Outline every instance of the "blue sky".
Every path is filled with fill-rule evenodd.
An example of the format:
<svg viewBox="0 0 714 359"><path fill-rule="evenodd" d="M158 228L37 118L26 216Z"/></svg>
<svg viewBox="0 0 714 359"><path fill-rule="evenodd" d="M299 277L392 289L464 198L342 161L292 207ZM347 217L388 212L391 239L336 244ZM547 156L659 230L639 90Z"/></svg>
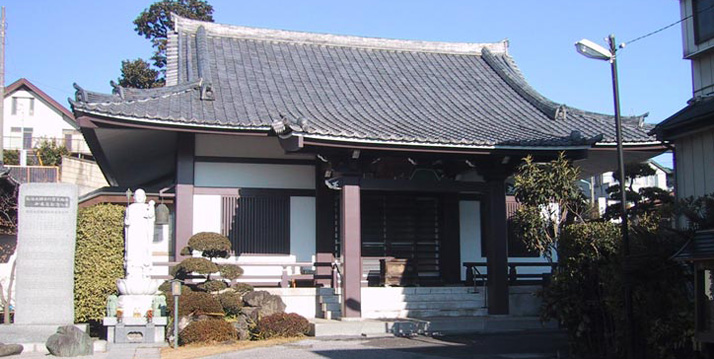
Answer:
<svg viewBox="0 0 714 359"><path fill-rule="evenodd" d="M435 41L482 42L510 41L509 52L533 87L554 101L592 111L613 113L613 105L609 65L605 62L586 59L576 53L573 44L583 37L605 45L603 39L610 33L615 34L619 43L631 40L679 20L679 2L671 0L619 0L578 1L558 0L467 1L447 0L421 1L412 0L308 1L277 1L271 0L249 1L212 0L216 22L238 25L350 35ZM66 99L74 95L73 82L94 91L111 92L109 81L118 77L122 59L149 58L152 52L150 42L134 32L133 19L154 1L123 0L119 1L95 0L55 1L49 0L12 0L3 2L7 13L6 66L6 84L24 76L63 104L68 105ZM620 89L623 116L650 112L646 122L657 123L682 108L691 96L690 62L682 59L681 26L677 25L647 38L628 44L619 54ZM671 166L671 160L664 160L665 165Z"/></svg>

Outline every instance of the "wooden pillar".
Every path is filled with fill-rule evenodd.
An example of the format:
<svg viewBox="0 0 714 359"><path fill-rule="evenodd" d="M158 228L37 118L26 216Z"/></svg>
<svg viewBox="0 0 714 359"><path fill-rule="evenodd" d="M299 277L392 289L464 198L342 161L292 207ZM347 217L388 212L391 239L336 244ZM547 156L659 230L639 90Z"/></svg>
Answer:
<svg viewBox="0 0 714 359"><path fill-rule="evenodd" d="M316 166L316 249L316 262L323 264L334 262L335 248L335 196L338 192L327 188L324 182L323 170L319 162ZM332 270L331 266L321 265L316 267L316 285L323 287L330 287L332 284Z"/></svg>
<svg viewBox="0 0 714 359"><path fill-rule="evenodd" d="M179 132L177 138L177 143L175 205L176 210L175 219L175 228L174 232L175 236L174 257L178 262L186 257L180 254L181 249L187 246L189 238L193 235L193 205L194 183L194 166L195 144L195 135L192 133L187 133Z"/></svg>
<svg viewBox="0 0 714 359"><path fill-rule="evenodd" d="M485 225L487 246L488 306L488 314L509 314L508 262L507 220L505 188L505 178L500 177L489 178L487 182L488 193L486 194L487 202L486 221Z"/></svg>
<svg viewBox="0 0 714 359"><path fill-rule="evenodd" d="M341 193L341 209L340 213L341 225L341 235L342 277L342 314L343 318L361 318L361 282L362 272L361 249L361 228L360 195L359 179L355 178L346 178L343 182Z"/></svg>
<svg viewBox="0 0 714 359"><path fill-rule="evenodd" d="M443 233L439 246L440 250L439 257L439 262L442 281L447 284L451 284L460 283L461 267L460 228L459 195L456 193L448 193L441 196Z"/></svg>

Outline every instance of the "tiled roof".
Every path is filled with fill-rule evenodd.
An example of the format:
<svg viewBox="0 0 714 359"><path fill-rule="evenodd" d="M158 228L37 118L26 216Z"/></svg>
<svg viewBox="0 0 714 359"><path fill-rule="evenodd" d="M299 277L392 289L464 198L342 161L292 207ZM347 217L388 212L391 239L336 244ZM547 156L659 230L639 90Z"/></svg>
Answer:
<svg viewBox="0 0 714 359"><path fill-rule="evenodd" d="M705 126L709 126L714 115L714 95L707 97L701 97L692 99L687 106L682 109L668 118L659 123L650 133L655 134L662 139L672 139L670 137L679 133L698 129Z"/></svg>
<svg viewBox="0 0 714 359"><path fill-rule="evenodd" d="M550 101L530 87L507 52L507 42L487 44L447 43L380 39L259 29L201 22L176 17L176 34L171 34L168 49L167 87L147 90L116 88L113 95L98 94L78 88L76 101L71 101L75 113L166 125L208 128L273 131L283 136L296 135L323 141L365 142L401 145L473 147L549 147L588 146L594 143L615 143L613 116L583 111ZM624 118L623 128L625 141L630 144L654 143L655 139L646 133L652 128L643 123L644 116Z"/></svg>

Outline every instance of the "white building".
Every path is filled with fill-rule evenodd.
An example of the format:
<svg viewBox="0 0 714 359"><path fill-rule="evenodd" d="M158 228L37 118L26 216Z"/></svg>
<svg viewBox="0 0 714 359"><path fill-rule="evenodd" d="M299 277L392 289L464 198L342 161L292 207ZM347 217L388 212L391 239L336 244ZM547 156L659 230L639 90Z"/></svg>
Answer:
<svg viewBox="0 0 714 359"><path fill-rule="evenodd" d="M5 88L4 103L3 134L3 149L8 150L32 149L43 139L49 139L65 145L72 153L91 154L80 132L71 112L25 78L21 78Z"/></svg>

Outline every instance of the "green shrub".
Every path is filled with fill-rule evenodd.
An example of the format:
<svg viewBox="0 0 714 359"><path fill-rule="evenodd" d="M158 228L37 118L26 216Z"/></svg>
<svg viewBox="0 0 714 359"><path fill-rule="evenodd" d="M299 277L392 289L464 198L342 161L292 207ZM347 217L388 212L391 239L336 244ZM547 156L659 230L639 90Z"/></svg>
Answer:
<svg viewBox="0 0 714 359"><path fill-rule="evenodd" d="M242 296L250 292L254 291L254 287L251 285L247 283L240 283L240 282L233 285L232 288L234 290L239 294Z"/></svg>
<svg viewBox="0 0 714 359"><path fill-rule="evenodd" d="M222 278L231 281L236 279L243 274L243 270L240 266L231 264L219 264L218 268Z"/></svg>
<svg viewBox="0 0 714 359"><path fill-rule="evenodd" d="M119 205L101 204L78 210L75 261L74 301L75 313L75 322L86 322L92 320L101 320L106 314L106 299L108 295L117 293L116 280L124 276L123 260L124 254L124 207Z"/></svg>
<svg viewBox="0 0 714 359"><path fill-rule="evenodd" d="M193 343L207 343L222 342L234 340L237 338L237 332L234 326L230 323L221 319L209 319L192 322L179 333L179 342L183 345Z"/></svg>
<svg viewBox="0 0 714 359"><path fill-rule="evenodd" d="M295 313L277 313L261 318L258 322L257 329L259 338L264 339L279 337L292 337L306 335L309 331L309 323L307 319Z"/></svg>
<svg viewBox="0 0 714 359"><path fill-rule="evenodd" d="M199 274L206 275L213 273L218 272L218 268L216 264L207 259L203 258L187 258L171 269L171 275L178 279L183 279L187 278L190 274L194 272Z"/></svg>
<svg viewBox="0 0 714 359"><path fill-rule="evenodd" d="M227 288L227 284L223 281L219 280L209 280L198 284L197 287L201 290L208 292L215 292L220 291Z"/></svg>
<svg viewBox="0 0 714 359"><path fill-rule="evenodd" d="M233 291L228 291L218 294L218 299L221 304L223 308L224 313L228 316L235 316L239 315L242 307L242 295Z"/></svg>
<svg viewBox="0 0 714 359"><path fill-rule="evenodd" d="M231 244L228 238L220 234L212 232L201 232L194 235L189 239L188 246L193 250L201 251L203 257L214 258L220 257L221 258L227 258L230 256Z"/></svg>
<svg viewBox="0 0 714 359"><path fill-rule="evenodd" d="M62 162L62 156L69 156L70 152L64 144L59 144L56 140L43 138L39 144L33 149L38 158L41 166L60 166Z"/></svg>
<svg viewBox="0 0 714 359"><path fill-rule="evenodd" d="M19 165L19 158L20 158L19 154L19 150L4 150L3 153L3 161L5 165Z"/></svg>
<svg viewBox="0 0 714 359"><path fill-rule="evenodd" d="M205 314L209 314L214 315L223 313L223 308L221 304L215 296L208 293L189 291L187 292L183 292L181 296L179 296L179 318L193 313L198 315ZM167 296L167 308L169 311L169 316L173 317L174 302L173 296Z"/></svg>
<svg viewBox="0 0 714 359"><path fill-rule="evenodd" d="M159 286L158 290L166 294L167 297L172 295L171 281L165 281ZM182 293L186 293L187 292L192 291L192 288L183 284L182 283L181 288Z"/></svg>

